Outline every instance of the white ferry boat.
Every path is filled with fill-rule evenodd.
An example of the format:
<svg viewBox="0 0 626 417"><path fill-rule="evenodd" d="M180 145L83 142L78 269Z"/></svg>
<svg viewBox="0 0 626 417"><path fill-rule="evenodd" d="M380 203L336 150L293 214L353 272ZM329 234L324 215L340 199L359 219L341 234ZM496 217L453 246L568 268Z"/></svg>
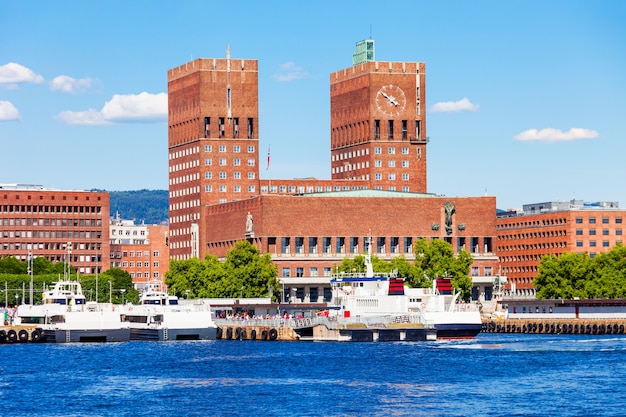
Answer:
<svg viewBox="0 0 626 417"><path fill-rule="evenodd" d="M210 306L202 301L193 302L188 300L182 305L178 297L170 295L157 284L150 284L149 289L142 294L138 305L128 304L124 306L124 320L129 324L131 340L153 340L157 341L178 340L216 340L217 327L212 318Z"/></svg>
<svg viewBox="0 0 626 417"><path fill-rule="evenodd" d="M344 320L350 317L395 316L407 315L413 321L420 321L428 326L434 326L437 339L453 339L474 338L482 329L482 323L479 309L476 305L457 302L460 294L453 294L449 279L436 279L432 288L408 288L404 283L404 279L391 274L374 274L371 262L371 247L368 247L368 253L365 258L366 273L346 273L336 274L331 280L333 298L330 304Z"/></svg>
<svg viewBox="0 0 626 417"><path fill-rule="evenodd" d="M61 280L56 282L53 289L42 292L42 305L34 305L26 304L18 306L18 315L21 325L36 325L43 330L43 341L59 343L82 342L122 342L130 340L130 327L121 320L121 307L110 303L103 303L87 302L79 282L67 280Z"/></svg>

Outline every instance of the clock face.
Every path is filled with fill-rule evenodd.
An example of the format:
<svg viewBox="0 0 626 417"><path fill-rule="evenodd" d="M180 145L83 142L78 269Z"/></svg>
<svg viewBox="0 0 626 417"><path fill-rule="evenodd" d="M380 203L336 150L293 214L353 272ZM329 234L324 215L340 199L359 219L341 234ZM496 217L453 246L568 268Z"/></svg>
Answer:
<svg viewBox="0 0 626 417"><path fill-rule="evenodd" d="M394 117L399 115L404 110L406 103L406 98L403 90L399 86L392 84L385 85L380 88L376 95L376 102L378 110L389 117Z"/></svg>

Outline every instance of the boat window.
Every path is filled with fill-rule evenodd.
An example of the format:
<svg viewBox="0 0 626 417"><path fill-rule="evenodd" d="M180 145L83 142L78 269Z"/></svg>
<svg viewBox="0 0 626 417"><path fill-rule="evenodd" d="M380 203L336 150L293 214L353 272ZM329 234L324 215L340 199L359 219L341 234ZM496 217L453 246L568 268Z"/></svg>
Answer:
<svg viewBox="0 0 626 417"><path fill-rule="evenodd" d="M176 299L170 299L169 302L170 305L178 305L178 300Z"/></svg>
<svg viewBox="0 0 626 417"><path fill-rule="evenodd" d="M59 304L63 305L67 304L67 300L63 298L57 298L59 299L54 299L54 304Z"/></svg>

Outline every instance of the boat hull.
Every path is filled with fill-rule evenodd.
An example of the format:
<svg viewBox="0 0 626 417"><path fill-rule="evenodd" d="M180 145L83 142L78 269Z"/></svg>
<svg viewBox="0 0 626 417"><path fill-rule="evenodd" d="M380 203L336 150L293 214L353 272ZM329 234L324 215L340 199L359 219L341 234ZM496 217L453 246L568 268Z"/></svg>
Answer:
<svg viewBox="0 0 626 417"><path fill-rule="evenodd" d="M453 323L455 324L436 324L435 327L437 334L437 340L448 339L470 339L476 337L482 330L482 323L480 324L473 323L465 324Z"/></svg>
<svg viewBox="0 0 626 417"><path fill-rule="evenodd" d="M157 341L180 340L216 340L217 329L216 327L210 328L186 328L182 329L161 327L159 328L131 328L130 335L131 340Z"/></svg>
<svg viewBox="0 0 626 417"><path fill-rule="evenodd" d="M130 329L126 328L122 328L120 329L109 329L105 330L97 329L79 329L75 330L59 329L44 329L44 334L43 341L50 343L76 343L99 342L125 342L130 340Z"/></svg>

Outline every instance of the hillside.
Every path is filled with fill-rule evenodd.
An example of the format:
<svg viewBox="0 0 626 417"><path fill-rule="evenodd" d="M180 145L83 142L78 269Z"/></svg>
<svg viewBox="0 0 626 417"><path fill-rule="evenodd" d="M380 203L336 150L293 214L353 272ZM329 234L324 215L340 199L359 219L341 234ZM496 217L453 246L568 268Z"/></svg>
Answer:
<svg viewBox="0 0 626 417"><path fill-rule="evenodd" d="M115 217L116 213L119 213L121 219L128 220L135 220L135 224L166 224L168 221L168 190L144 190L126 191L108 191L110 195L110 213L111 217ZM97 190L101 192L107 190Z"/></svg>

